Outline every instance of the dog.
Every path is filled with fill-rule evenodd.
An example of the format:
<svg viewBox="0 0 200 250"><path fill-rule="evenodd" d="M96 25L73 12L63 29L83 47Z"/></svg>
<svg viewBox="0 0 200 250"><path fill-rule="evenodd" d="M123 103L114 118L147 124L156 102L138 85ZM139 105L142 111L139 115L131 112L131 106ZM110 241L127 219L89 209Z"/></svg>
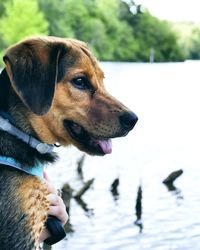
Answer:
<svg viewBox="0 0 200 250"><path fill-rule="evenodd" d="M38 248L39 237L44 227L47 217L49 205L47 198L48 192L44 181L36 175L30 174L32 169L39 165L48 164L56 161L57 156L52 150L54 144L58 143L63 146L75 145L78 149L89 154L102 156L112 152L111 138L125 136L134 127L138 119L136 115L106 91L103 83L104 75L97 60L90 51L85 43L77 40L53 37L33 37L22 41L8 48L3 59L6 65L0 76L0 114L2 126L0 130L0 159L3 159L0 165L0 250L32 250ZM15 166L12 168L12 160ZM29 141L25 140L28 135Z"/></svg>

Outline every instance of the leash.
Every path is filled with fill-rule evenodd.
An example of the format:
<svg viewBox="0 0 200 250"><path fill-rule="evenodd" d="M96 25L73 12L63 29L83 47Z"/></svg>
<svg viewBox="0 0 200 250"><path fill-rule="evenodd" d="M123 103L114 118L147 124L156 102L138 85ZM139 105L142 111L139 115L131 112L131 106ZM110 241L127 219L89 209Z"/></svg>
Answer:
<svg viewBox="0 0 200 250"><path fill-rule="evenodd" d="M42 154L49 153L53 151L54 146L49 144L43 143L31 136L30 136L17 128L12 124L10 122L14 123L14 121L11 116L7 113L0 111L0 130L4 131L16 137L26 143L30 146L35 149ZM48 216L48 218L46 222L45 223L46 228L48 229L51 235L51 236L44 241L47 245L52 245L56 243L65 238L66 234L64 229L59 219L58 219L54 216ZM39 177L41 179L43 179L43 164L38 164L38 165L31 168L30 167L26 167L15 159L11 157L4 156L0 156L0 164L2 164L8 167L10 167L28 174L31 175Z"/></svg>

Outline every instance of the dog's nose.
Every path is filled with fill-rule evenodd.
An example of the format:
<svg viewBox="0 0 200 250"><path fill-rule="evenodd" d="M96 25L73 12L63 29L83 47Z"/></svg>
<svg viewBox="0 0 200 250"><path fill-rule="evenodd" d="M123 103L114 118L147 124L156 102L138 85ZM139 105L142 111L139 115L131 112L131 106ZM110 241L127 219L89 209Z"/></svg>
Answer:
<svg viewBox="0 0 200 250"><path fill-rule="evenodd" d="M125 113L119 117L121 125L122 125L124 129L129 130L133 129L133 128L137 122L138 121L138 117L132 112L128 112L126 113Z"/></svg>

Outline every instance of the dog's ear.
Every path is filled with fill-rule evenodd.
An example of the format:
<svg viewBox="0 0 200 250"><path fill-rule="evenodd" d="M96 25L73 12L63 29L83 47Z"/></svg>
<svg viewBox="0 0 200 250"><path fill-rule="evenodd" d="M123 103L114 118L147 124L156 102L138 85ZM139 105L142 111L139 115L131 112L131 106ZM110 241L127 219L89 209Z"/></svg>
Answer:
<svg viewBox="0 0 200 250"><path fill-rule="evenodd" d="M24 103L27 106L31 109L31 111L38 115L42 115L46 113L51 106L54 94L55 86L56 82L60 81L64 75L64 69L60 68L62 67L59 62L64 52L65 48L64 44L53 41L47 41L40 39L29 39L14 46L9 49L3 59L6 65L6 69L13 87Z"/></svg>

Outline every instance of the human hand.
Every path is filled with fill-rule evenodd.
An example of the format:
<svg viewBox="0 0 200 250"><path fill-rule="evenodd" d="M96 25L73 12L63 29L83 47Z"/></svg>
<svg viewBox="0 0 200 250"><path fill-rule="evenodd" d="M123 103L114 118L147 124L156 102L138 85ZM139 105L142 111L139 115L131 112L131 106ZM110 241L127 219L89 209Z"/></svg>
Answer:
<svg viewBox="0 0 200 250"><path fill-rule="evenodd" d="M48 197L47 197L50 204L48 215L54 216L58 219L59 219L63 226L67 221L68 219L68 214L67 214L65 205L62 199L59 195L58 191L53 185L50 181L48 176L45 171L43 174L43 175L46 182L47 188L49 192L49 193ZM42 242L51 236L49 231L45 227L40 236L40 237L39 241Z"/></svg>

